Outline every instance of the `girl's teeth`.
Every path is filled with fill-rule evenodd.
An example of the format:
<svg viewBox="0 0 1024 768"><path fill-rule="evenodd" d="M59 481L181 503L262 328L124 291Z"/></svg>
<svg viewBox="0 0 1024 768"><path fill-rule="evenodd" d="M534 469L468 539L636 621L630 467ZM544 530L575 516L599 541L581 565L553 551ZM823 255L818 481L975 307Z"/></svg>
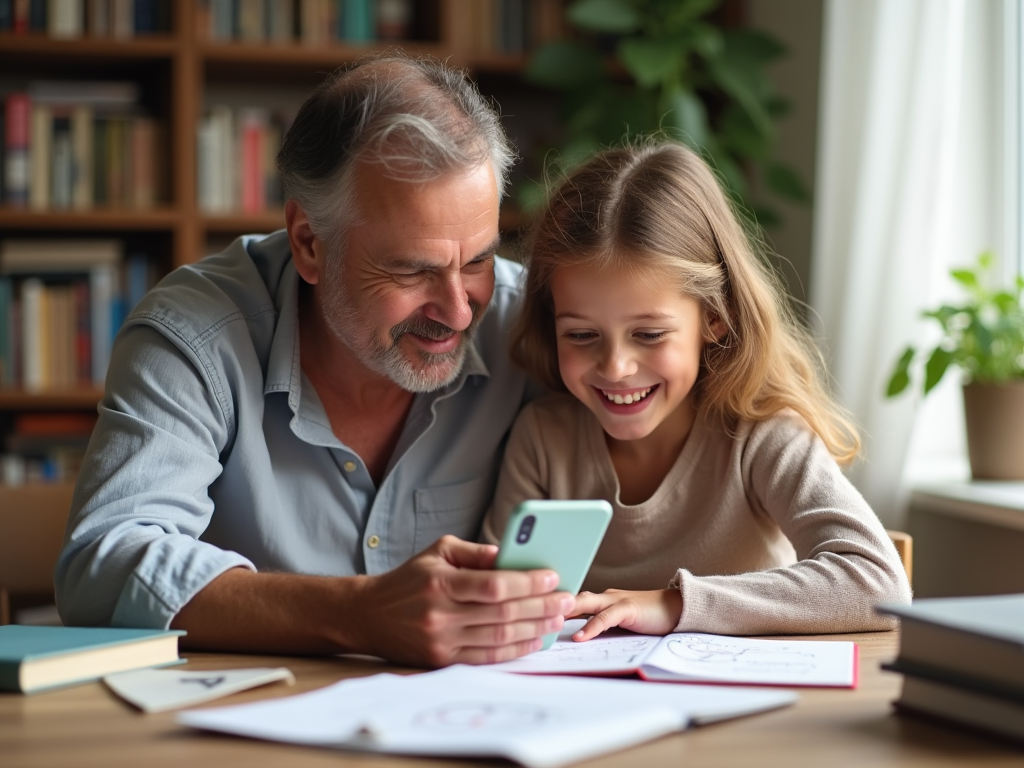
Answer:
<svg viewBox="0 0 1024 768"><path fill-rule="evenodd" d="M616 404L630 404L638 402L646 397L650 393L652 388L650 387L643 390L623 396L618 394L605 393L606 398L610 401Z"/></svg>

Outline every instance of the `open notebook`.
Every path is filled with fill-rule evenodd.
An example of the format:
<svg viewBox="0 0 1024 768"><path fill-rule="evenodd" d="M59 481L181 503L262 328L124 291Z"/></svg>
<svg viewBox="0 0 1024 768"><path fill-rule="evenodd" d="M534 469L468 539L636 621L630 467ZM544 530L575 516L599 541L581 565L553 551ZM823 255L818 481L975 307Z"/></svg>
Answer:
<svg viewBox="0 0 1024 768"><path fill-rule="evenodd" d="M670 682L855 688L858 681L858 650L856 644L848 641L763 640L697 633L675 633L660 637L613 630L585 642L574 642L570 636L585 624L584 620L567 621L555 644L547 651L539 651L514 661L491 665L490 669L519 673L589 675L620 675L637 674L647 680Z"/></svg>
<svg viewBox="0 0 1024 768"><path fill-rule="evenodd" d="M397 754L460 757L503 757L532 768L556 768L698 725L761 712L793 704L797 697L792 691L698 686L656 686L637 681L514 675L465 666L409 676L383 674L348 680L309 693L250 704L180 713L177 721L191 727L235 735L324 748Z"/></svg>

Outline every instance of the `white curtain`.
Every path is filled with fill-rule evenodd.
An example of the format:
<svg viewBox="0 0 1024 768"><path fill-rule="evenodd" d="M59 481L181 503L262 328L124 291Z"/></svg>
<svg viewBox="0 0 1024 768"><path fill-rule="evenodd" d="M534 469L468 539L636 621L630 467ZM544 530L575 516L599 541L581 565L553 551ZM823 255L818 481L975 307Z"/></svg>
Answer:
<svg viewBox="0 0 1024 768"><path fill-rule="evenodd" d="M1002 145L1004 140L1002 32L1004 0L825 0L815 218L810 300L838 393L864 431L865 459L852 468L849 475L888 527L902 526L909 485L933 475L955 480L967 477L958 381L952 376L922 401L918 380L912 393L886 401L884 391L892 366L906 345L936 340L920 311L959 294L947 274L950 266L968 264L983 250L1002 248L1004 222Z"/></svg>

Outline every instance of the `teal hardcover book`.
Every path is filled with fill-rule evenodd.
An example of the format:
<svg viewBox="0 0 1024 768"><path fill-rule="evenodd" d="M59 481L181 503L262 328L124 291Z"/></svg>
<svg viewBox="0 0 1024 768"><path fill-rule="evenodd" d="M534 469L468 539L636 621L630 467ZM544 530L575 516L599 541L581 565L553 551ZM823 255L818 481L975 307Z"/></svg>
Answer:
<svg viewBox="0 0 1024 768"><path fill-rule="evenodd" d="M40 626L8 625L0 627L0 689L28 693L91 681L112 673L154 666L164 666L181 662L178 655L178 638L184 631L108 628L83 628Z"/></svg>

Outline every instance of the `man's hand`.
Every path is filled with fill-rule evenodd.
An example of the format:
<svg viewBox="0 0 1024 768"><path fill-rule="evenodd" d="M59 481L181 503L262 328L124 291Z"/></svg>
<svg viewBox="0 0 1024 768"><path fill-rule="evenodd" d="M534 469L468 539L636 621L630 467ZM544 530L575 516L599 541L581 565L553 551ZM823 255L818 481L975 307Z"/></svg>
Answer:
<svg viewBox="0 0 1024 768"><path fill-rule="evenodd" d="M663 635L672 632L679 623L682 609L682 598L678 589L635 591L610 589L600 594L583 592L576 597L573 617L591 615L590 619L572 638L576 641L589 640L608 629L617 626L637 633Z"/></svg>
<svg viewBox="0 0 1024 768"><path fill-rule="evenodd" d="M559 580L557 574L548 570L527 571L492 570L498 547L467 542L447 535L425 551L391 572L361 579L348 604L345 616L337 617L350 626L348 634L357 633L355 650L381 656L396 662L435 667L458 663L481 664L509 660L539 649L542 635L562 629L564 615L572 610L574 599L570 594L553 592Z"/></svg>

